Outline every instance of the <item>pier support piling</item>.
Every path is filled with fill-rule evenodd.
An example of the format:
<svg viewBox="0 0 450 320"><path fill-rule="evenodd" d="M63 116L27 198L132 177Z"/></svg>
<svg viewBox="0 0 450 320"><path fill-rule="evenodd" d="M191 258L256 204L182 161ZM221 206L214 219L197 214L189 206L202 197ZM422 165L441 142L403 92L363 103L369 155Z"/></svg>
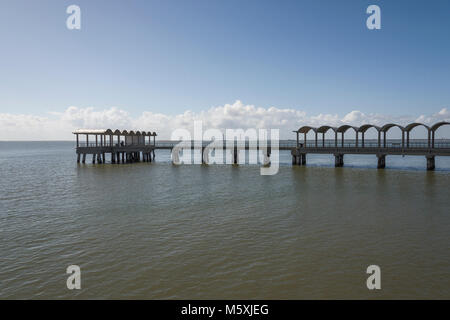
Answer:
<svg viewBox="0 0 450 320"><path fill-rule="evenodd" d="M80 154L77 154L77 163L80 163Z"/></svg>
<svg viewBox="0 0 450 320"><path fill-rule="evenodd" d="M237 146L234 146L233 153L233 164L236 165L238 164L238 151Z"/></svg>
<svg viewBox="0 0 450 320"><path fill-rule="evenodd" d="M344 154L337 154L333 155L335 156L335 167L343 167L344 163Z"/></svg>
<svg viewBox="0 0 450 320"><path fill-rule="evenodd" d="M431 156L426 156L427 162L427 170L434 170L435 168L435 156L433 155Z"/></svg>
<svg viewBox="0 0 450 320"><path fill-rule="evenodd" d="M384 169L386 164L386 155L382 154L381 155L377 155L378 160L377 167L379 169Z"/></svg>
<svg viewBox="0 0 450 320"><path fill-rule="evenodd" d="M304 166L305 164L306 166L306 154L300 154L300 165Z"/></svg>

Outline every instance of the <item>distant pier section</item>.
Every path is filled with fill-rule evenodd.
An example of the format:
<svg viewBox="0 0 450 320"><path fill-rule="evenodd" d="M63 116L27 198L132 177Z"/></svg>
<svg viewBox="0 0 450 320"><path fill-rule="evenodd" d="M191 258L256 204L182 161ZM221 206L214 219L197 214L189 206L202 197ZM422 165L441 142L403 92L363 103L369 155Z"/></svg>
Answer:
<svg viewBox="0 0 450 320"><path fill-rule="evenodd" d="M358 127L347 125L343 125L339 127L323 126L317 128L309 126L304 126L295 131L296 135L296 147L291 150L293 165L306 165L306 154L333 154L335 158L335 166L340 167L344 165L344 154L373 154L377 156L378 162L377 168L385 168L387 155L404 155L425 156L427 161L427 170L435 170L435 156L450 156L450 142L447 140L441 142L435 140L435 133L440 127L450 124L450 122L439 122L431 126L420 123L412 123L404 127L393 123L387 124L381 127L369 124ZM420 126L424 127L427 132L427 137L426 142L410 141L410 134L413 129ZM396 127L401 130L401 142L397 143L387 141L387 134L390 129ZM377 143L372 142L368 143L365 140L365 132L371 128L375 128L377 135ZM344 141L344 133L349 130L355 132L355 139L350 142ZM325 140L325 134L331 130L334 134L334 143ZM307 135L310 131L314 133L314 141L307 140ZM300 140L302 134L303 136L302 143Z"/></svg>
<svg viewBox="0 0 450 320"><path fill-rule="evenodd" d="M110 154L111 163L130 163L143 161L144 162L152 162L155 158L155 147L157 134L155 132L118 130L112 131L111 129L99 130L80 129L73 132L76 136L76 144L77 162L85 163L87 155L92 155L92 163L106 163L106 154Z"/></svg>

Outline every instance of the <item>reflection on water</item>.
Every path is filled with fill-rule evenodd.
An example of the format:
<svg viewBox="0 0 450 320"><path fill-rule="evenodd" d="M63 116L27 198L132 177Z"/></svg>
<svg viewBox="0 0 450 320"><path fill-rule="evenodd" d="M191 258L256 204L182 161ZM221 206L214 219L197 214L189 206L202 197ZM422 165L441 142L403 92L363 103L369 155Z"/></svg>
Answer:
<svg viewBox="0 0 450 320"><path fill-rule="evenodd" d="M437 158L437 172L426 172L424 159L412 157L387 157L387 170L377 170L375 156L345 157L345 168L334 168L332 156L308 156L308 167L290 166L289 152L280 153L281 168L276 176L260 176L258 166L202 165L172 166L168 152L156 152L158 163L123 165L76 165L73 143L0 143L1 178L0 211L0 298L291 298L449 298L450 257L448 236L450 229L448 186L450 180L449 159ZM366 289L366 267L372 264L380 265L382 274L382 290L375 292ZM78 264L82 271L82 291L69 291L66 287L66 266Z"/></svg>

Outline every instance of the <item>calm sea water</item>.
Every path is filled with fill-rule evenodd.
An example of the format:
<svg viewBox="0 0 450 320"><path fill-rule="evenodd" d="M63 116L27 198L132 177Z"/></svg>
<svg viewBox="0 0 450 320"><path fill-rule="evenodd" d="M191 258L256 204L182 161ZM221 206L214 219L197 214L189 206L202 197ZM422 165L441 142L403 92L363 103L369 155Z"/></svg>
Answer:
<svg viewBox="0 0 450 320"><path fill-rule="evenodd" d="M282 152L280 172L274 176L261 176L257 165L171 166L168 152L156 152L157 162L126 165L77 165L72 142L0 142L0 298L38 299L51 298L144 298L228 299L417 298L450 298L450 159L437 158L435 172L426 172L424 157L387 157L387 169L376 170L376 156L345 156L345 168L333 168L333 156L308 156L308 167L291 167L289 152ZM66 286L66 267L73 264L81 266L82 289L70 291ZM366 286L366 267L373 264L381 267L381 291L369 291Z"/></svg>

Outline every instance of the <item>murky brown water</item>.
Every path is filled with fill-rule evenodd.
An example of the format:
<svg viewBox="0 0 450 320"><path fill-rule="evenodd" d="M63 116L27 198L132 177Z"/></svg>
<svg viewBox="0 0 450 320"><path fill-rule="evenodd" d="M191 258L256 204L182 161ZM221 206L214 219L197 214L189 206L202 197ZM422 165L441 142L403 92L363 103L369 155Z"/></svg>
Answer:
<svg viewBox="0 0 450 320"><path fill-rule="evenodd" d="M128 298L247 299L259 298L282 299L351 298L450 298L450 200L449 196L450 170L427 172L420 166L415 170L402 168L377 170L364 163L361 168L335 168L327 166L292 167L286 163L275 176L260 176L257 166L173 166L168 163L121 165L76 166L73 143L2 143L0 153L0 298ZM72 264L80 265L82 274L82 289L71 291L66 288L66 267ZM366 288L366 267L372 264L380 265L382 289L376 292Z"/></svg>

